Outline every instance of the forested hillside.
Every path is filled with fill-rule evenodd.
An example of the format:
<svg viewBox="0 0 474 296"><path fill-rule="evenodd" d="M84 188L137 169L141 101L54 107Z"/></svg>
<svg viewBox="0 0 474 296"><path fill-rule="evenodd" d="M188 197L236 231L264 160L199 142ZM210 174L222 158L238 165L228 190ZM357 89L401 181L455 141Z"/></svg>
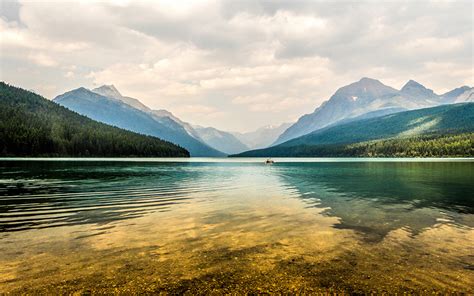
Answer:
<svg viewBox="0 0 474 296"><path fill-rule="evenodd" d="M371 157L474 157L474 133L462 133L464 134L446 135L427 135L405 138L370 141L353 144L343 145L301 145L290 147L277 146L270 149L265 149L250 151L236 156L269 157Z"/></svg>
<svg viewBox="0 0 474 296"><path fill-rule="evenodd" d="M203 157L221 157L226 155L225 153L218 151L192 135L186 128L185 123L175 118L170 112L170 116L160 116L162 112L150 109L135 99L121 96L115 88L111 89L117 93L108 97L82 87L57 96L53 101L73 111L99 122L110 125L141 134L160 138L183 147L190 152L190 156Z"/></svg>
<svg viewBox="0 0 474 296"><path fill-rule="evenodd" d="M358 81L340 88L334 94L329 100L324 102L310 114L303 115L298 121L282 133L273 145L280 144L332 125L346 121L353 121L362 117L373 117L391 113L432 107L444 104L450 104L468 102L472 102L474 97L472 88L467 86L457 88L442 95L438 95L432 90L411 79L399 90L386 85L375 79L365 77Z"/></svg>
<svg viewBox="0 0 474 296"><path fill-rule="evenodd" d="M390 156L474 156L473 144L474 122L474 103L459 104L442 106L398 113L375 118L365 119L333 126L312 133L286 142L270 148L245 152L236 156L259 156L263 157L304 156L379 156L383 157Z"/></svg>
<svg viewBox="0 0 474 296"><path fill-rule="evenodd" d="M34 93L0 82L0 156L64 156L117 157L121 156L154 157L188 157L189 153L185 149L154 137L142 135L97 122L73 112Z"/></svg>

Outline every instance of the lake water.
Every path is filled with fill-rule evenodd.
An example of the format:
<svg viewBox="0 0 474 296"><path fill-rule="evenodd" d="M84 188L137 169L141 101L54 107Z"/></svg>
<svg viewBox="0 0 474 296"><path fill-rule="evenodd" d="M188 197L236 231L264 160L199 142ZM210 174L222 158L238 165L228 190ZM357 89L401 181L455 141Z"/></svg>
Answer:
<svg viewBox="0 0 474 296"><path fill-rule="evenodd" d="M0 161L0 293L155 293L159 292L201 294L278 292L303 293L331 292L364 293L397 292L440 293L455 292L474 293L474 164L473 160L364 159L277 159L274 165L265 165L262 159L118 159L4 160Z"/></svg>

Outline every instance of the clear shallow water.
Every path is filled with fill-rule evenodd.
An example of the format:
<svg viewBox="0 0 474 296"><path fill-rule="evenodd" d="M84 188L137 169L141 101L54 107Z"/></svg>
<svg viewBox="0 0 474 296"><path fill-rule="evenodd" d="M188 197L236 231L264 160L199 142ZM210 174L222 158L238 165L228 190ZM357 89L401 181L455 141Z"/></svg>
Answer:
<svg viewBox="0 0 474 296"><path fill-rule="evenodd" d="M166 159L49 160L37 161L26 160L0 160L0 292L44 292L52 290L65 293L114 292L133 293L152 292L191 293L228 292L316 292L320 291L379 292L427 291L472 293L474 280L474 164L471 160L323 159L278 159L274 165L264 165L262 159Z"/></svg>

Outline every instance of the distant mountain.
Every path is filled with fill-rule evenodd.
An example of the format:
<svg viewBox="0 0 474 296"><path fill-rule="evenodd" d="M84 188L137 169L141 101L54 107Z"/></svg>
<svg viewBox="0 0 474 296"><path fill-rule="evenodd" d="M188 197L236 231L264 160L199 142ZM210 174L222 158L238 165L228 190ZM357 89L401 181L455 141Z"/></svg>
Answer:
<svg viewBox="0 0 474 296"><path fill-rule="evenodd" d="M447 103L451 103L455 100L461 95L466 92L472 90L473 89L467 86L463 86L458 88L457 88L445 93L442 95L441 95L443 102Z"/></svg>
<svg viewBox="0 0 474 296"><path fill-rule="evenodd" d="M67 156L120 157L128 156L145 157L189 157L189 152L184 149L173 144L154 137L142 135L100 123L71 111L40 96L31 92L0 82L0 156Z"/></svg>
<svg viewBox="0 0 474 296"><path fill-rule="evenodd" d="M191 125L191 124L183 121L168 111L163 109L157 110L153 110L146 106L136 99L122 96L118 90L112 85L106 85L93 89L94 92L119 100L151 115L158 121L166 125L170 125L170 128L174 128L176 124L182 127L188 135L205 144L215 149L225 153L238 153L249 149L232 135L229 133L221 131L211 127L205 128Z"/></svg>
<svg viewBox="0 0 474 296"><path fill-rule="evenodd" d="M291 123L285 123L275 126L271 125L262 127L256 130L251 132L243 133L233 132L232 134L248 147L250 149L256 149L265 148L271 145L286 129L292 125Z"/></svg>
<svg viewBox="0 0 474 296"><path fill-rule="evenodd" d="M136 99L128 97L122 96L120 92L112 85L105 85L94 89L92 91L105 96L119 100L142 111L152 115L155 119L163 124L168 125L171 118L171 128L177 124L181 126L190 136L217 150L230 154L239 153L251 149L262 148L267 147L274 142L277 138L291 124L284 124L277 126L270 126L264 127L252 132L246 133L236 133L223 131L212 127L204 127L188 123L183 121L166 110L153 110L146 106Z"/></svg>
<svg viewBox="0 0 474 296"><path fill-rule="evenodd" d="M471 88L457 97L454 101L454 103L469 102L474 102L474 89L472 88Z"/></svg>
<svg viewBox="0 0 474 296"><path fill-rule="evenodd" d="M431 90L412 80L408 81L401 90L397 90L384 84L377 80L369 78L363 78L359 81L338 89L334 95L327 101L326 101L312 113L302 116L295 124L290 127L275 141L275 145L331 125L339 121L357 117L367 113L376 112L387 113L391 111L396 112L425 108L439 105L445 103L451 103L458 102L463 93L469 90L469 88L465 88L445 94L446 99L436 94ZM469 98L463 100L468 102Z"/></svg>
<svg viewBox="0 0 474 296"><path fill-rule="evenodd" d="M53 101L72 110L95 120L145 135L155 136L179 145L187 149L192 156L224 156L225 154L209 146L189 135L186 130L172 119L168 117L161 117L153 113L153 111L135 99L123 96L112 86L103 86L92 91L84 88L73 90L56 97Z"/></svg>
<svg viewBox="0 0 474 296"><path fill-rule="evenodd" d="M436 100L438 99L438 95L437 95L430 89L428 89L414 80L409 80L402 88L400 91L400 94L405 96L405 97L414 99L421 100L431 99Z"/></svg>
<svg viewBox="0 0 474 296"><path fill-rule="evenodd" d="M194 129L202 140L209 145L221 151L230 154L239 153L250 149L245 145L237 138L233 134L210 127L206 127L194 126Z"/></svg>
<svg viewBox="0 0 474 296"><path fill-rule="evenodd" d="M166 110L153 110L142 103L138 100L134 98L123 96L121 94L115 87L114 85L104 85L94 89L92 91L107 97L116 99L121 101L137 109L147 113L151 114L156 120L165 125L169 125L170 128L174 129L177 124L181 126L190 136L198 140L198 141L202 141L197 133L190 124L185 122L181 120L175 116L170 112Z"/></svg>
<svg viewBox="0 0 474 296"><path fill-rule="evenodd" d="M117 99L121 99L124 98L114 85L103 85L101 86L91 90L92 91L101 95L108 97ZM144 104L143 107L145 107ZM139 106L138 109L140 109Z"/></svg>
<svg viewBox="0 0 474 296"><path fill-rule="evenodd" d="M245 152L236 156L262 156L266 157L289 156L356 156L365 155L366 151L361 148L378 150L377 146L384 147L384 156L393 156L397 152L410 154L412 149L420 153L434 153L427 155L434 156L459 155L466 156L474 156L474 103L462 103L402 112L373 118L359 120L327 127L269 148ZM458 138L452 138L457 135L463 135ZM389 142L379 142L384 140ZM428 144L430 140L434 141Z"/></svg>
<svg viewBox="0 0 474 296"><path fill-rule="evenodd" d="M443 103L448 104L467 102L474 102L474 88L473 88L466 86L462 86L464 87L457 88L453 90L442 95L442 99Z"/></svg>
<svg viewBox="0 0 474 296"><path fill-rule="evenodd" d="M167 110L162 109L158 110L152 110L152 114L156 117L161 118L169 118L173 120L176 123L183 127L186 132L191 136L200 141L201 141L210 146L213 146L208 143L206 143L202 138L201 139L199 134L190 123L185 122L180 119Z"/></svg>

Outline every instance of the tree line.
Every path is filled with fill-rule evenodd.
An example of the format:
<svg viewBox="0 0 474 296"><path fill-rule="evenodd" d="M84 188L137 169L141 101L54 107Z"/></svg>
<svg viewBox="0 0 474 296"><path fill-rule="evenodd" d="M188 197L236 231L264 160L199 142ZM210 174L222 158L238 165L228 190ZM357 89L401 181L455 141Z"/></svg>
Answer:
<svg viewBox="0 0 474 296"><path fill-rule="evenodd" d="M311 145L306 144L291 146L278 146L265 149L251 151L253 156L258 157L266 157L270 156L275 157L474 157L474 133L470 132L455 134L438 134L434 133L430 134L401 138L393 138L361 142L349 144ZM246 152L236 156L246 156Z"/></svg>
<svg viewBox="0 0 474 296"><path fill-rule="evenodd" d="M189 152L183 148L158 138L135 133L97 122L69 110L34 93L0 82L0 156L36 156L59 157L71 156L76 157L189 157Z"/></svg>

